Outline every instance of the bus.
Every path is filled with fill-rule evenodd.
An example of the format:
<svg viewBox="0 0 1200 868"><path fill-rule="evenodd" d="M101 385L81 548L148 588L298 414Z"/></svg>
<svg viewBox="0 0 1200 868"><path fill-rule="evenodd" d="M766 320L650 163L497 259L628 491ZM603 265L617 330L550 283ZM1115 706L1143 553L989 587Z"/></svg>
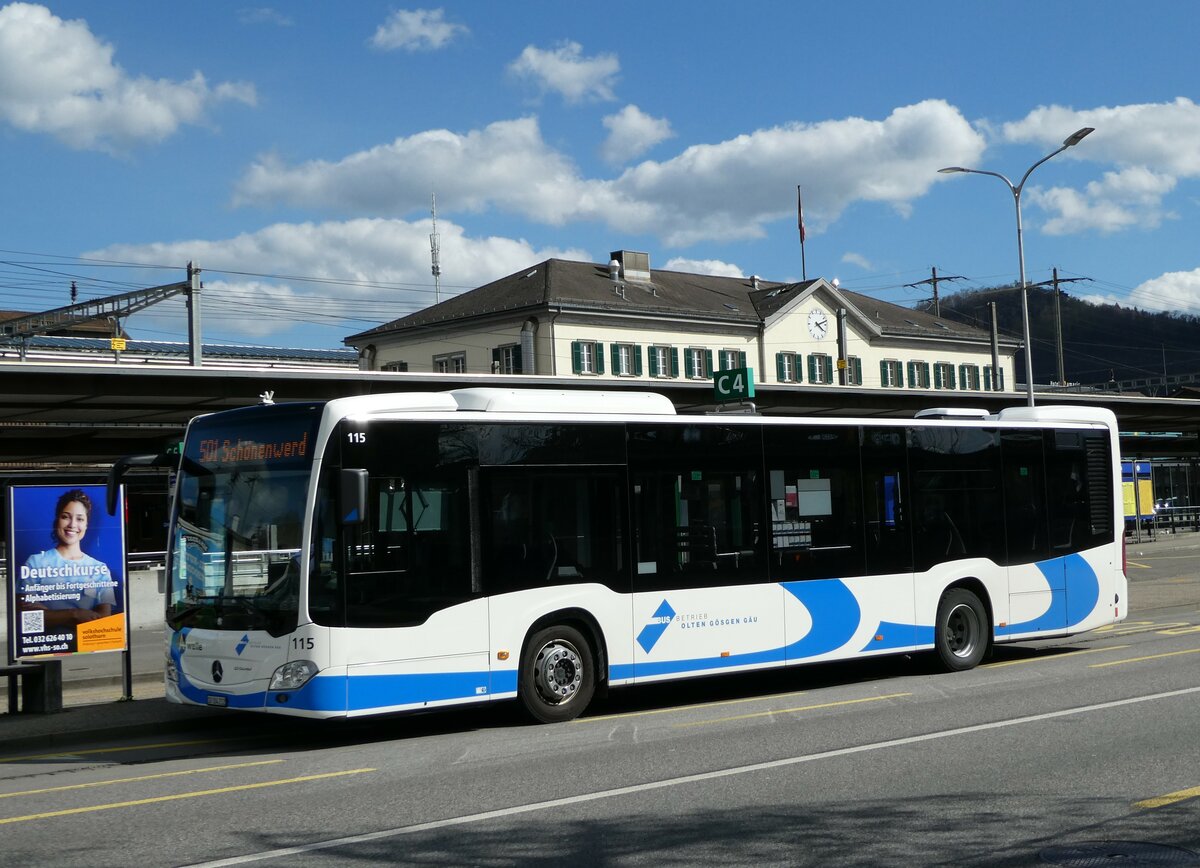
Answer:
<svg viewBox="0 0 1200 868"><path fill-rule="evenodd" d="M1052 406L986 411L943 407L902 419L677 414L667 397L649 392L469 388L251 406L197 417L188 427L179 462L167 535L165 695L174 702L319 718L338 718L516 699L535 721L572 720L608 688L838 660L928 651L947 670L971 670L996 643L1066 636L1123 620L1128 611L1116 419L1107 410Z"/></svg>

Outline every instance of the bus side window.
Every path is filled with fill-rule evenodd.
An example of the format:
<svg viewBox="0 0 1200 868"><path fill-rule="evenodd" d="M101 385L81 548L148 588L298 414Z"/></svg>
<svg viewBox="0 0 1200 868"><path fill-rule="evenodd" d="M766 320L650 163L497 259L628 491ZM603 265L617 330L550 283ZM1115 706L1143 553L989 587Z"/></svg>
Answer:
<svg viewBox="0 0 1200 868"><path fill-rule="evenodd" d="M788 428L764 426L764 446L768 471L768 498L771 532L771 565L773 575L785 579L813 579L862 575L865 569L862 511L858 481L859 449L857 428Z"/></svg>

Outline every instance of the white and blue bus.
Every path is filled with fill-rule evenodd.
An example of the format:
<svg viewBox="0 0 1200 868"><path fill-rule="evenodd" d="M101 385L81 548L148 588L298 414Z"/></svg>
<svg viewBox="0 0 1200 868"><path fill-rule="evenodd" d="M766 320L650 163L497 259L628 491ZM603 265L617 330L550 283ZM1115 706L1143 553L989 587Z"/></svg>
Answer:
<svg viewBox="0 0 1200 868"><path fill-rule="evenodd" d="M324 718L356 716L517 698L532 717L545 723L572 719L607 687L926 650L952 671L973 668L994 643L1065 636L1120 621L1128 612L1116 419L1106 410L1065 407L926 411L911 419L805 418L752 415L677 415L666 397L649 393L473 388L249 407L198 417L187 428L173 501L167 572L167 697L176 702Z"/></svg>

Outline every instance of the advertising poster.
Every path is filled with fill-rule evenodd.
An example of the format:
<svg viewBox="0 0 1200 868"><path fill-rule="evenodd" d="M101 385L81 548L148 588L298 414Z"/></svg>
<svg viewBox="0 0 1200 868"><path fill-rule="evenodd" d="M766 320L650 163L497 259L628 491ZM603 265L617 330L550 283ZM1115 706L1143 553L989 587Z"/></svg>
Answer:
<svg viewBox="0 0 1200 868"><path fill-rule="evenodd" d="M63 485L11 486L9 508L9 611L11 615L11 656L16 660L72 654L125 650L127 642L126 586L123 491L114 517L106 514L104 485Z"/></svg>

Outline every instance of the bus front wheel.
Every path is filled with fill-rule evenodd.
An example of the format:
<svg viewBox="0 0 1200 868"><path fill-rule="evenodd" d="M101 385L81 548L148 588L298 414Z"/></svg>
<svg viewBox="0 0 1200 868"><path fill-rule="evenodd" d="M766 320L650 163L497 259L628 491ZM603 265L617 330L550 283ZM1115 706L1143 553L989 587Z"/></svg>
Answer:
<svg viewBox="0 0 1200 868"><path fill-rule="evenodd" d="M938 607L935 640L936 651L943 668L952 671L961 671L973 668L981 661L988 648L988 617L983 604L975 594L963 588L951 588L944 593Z"/></svg>
<svg viewBox="0 0 1200 868"><path fill-rule="evenodd" d="M527 713L539 722L550 723L570 720L580 715L590 702L594 693L596 680L594 659L590 645L576 629L565 625L556 625L544 629L533 635L523 651L518 682L518 695Z"/></svg>

